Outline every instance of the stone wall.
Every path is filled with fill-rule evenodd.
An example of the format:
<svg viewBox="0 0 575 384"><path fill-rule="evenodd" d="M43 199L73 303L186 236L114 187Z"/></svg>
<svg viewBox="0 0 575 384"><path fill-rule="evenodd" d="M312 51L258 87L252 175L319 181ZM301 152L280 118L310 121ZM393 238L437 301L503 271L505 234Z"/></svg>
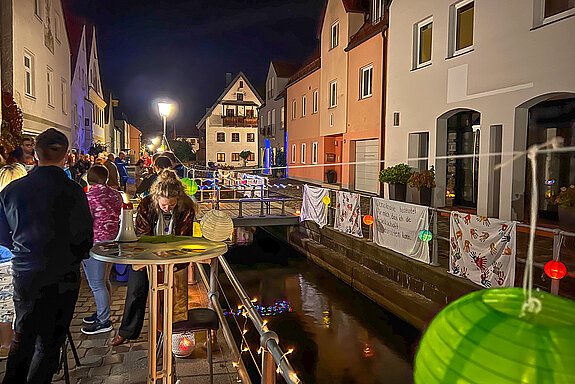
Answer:
<svg viewBox="0 0 575 384"><path fill-rule="evenodd" d="M452 276L442 267L434 267L414 260L379 246L372 242L342 233L327 226L321 229L314 223L309 221L288 229L287 241L310 259L376 302L418 328L423 329L429 321L441 308L454 299L479 288L472 282Z"/></svg>

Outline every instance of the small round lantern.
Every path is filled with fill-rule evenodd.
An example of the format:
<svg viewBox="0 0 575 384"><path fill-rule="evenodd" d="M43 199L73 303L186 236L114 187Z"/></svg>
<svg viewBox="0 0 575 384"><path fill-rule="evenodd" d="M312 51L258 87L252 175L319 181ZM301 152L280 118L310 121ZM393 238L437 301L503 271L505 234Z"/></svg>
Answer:
<svg viewBox="0 0 575 384"><path fill-rule="evenodd" d="M233 232L233 221L227 214L219 210L212 209L202 216L200 223L201 232L206 239L219 242L223 241L231 237Z"/></svg>
<svg viewBox="0 0 575 384"><path fill-rule="evenodd" d="M416 384L462 383L485 384L550 383L559 384L575 383L575 302L544 292L532 292L533 298L541 302L541 311L534 313L528 312L522 313L524 294L521 288L482 289L466 295L445 307L431 322L421 340L415 360L414 379Z"/></svg>
<svg viewBox="0 0 575 384"><path fill-rule="evenodd" d="M550 261L545 264L544 269L545 272L548 277L559 280L565 277L567 273L567 270L565 264L559 261Z"/></svg>
<svg viewBox="0 0 575 384"><path fill-rule="evenodd" d="M419 239L424 242L428 242L432 240L433 236L431 231L427 230L421 230L418 235Z"/></svg>
<svg viewBox="0 0 575 384"><path fill-rule="evenodd" d="M374 223L374 219L372 215L365 215L363 218L363 222L364 224L369 226L373 224Z"/></svg>
<svg viewBox="0 0 575 384"><path fill-rule="evenodd" d="M177 357L183 358L189 356L193 353L195 346L195 338L193 332L185 332L181 333L176 333L172 335L172 350L173 354Z"/></svg>
<svg viewBox="0 0 575 384"><path fill-rule="evenodd" d="M195 195L198 190L198 186L195 180L192 180L191 184L190 193L191 195Z"/></svg>
<svg viewBox="0 0 575 384"><path fill-rule="evenodd" d="M326 206L330 204L331 202L331 201L330 197L326 195L326 196L323 197L322 201Z"/></svg>

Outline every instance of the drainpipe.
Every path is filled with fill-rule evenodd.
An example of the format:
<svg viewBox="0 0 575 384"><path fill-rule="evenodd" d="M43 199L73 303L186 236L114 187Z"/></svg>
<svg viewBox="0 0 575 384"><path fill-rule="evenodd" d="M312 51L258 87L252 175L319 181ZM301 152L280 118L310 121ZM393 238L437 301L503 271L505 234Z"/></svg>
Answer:
<svg viewBox="0 0 575 384"><path fill-rule="evenodd" d="M381 120L381 136L380 138L381 156L380 160L384 160L385 154L385 142L386 120L386 114L387 74L387 38L389 27L389 12L387 9L386 13L388 26L382 33L383 39L383 50L382 54L383 58L382 69L382 97ZM380 196L383 197L384 195L384 183L380 183ZM380 164L380 170L383 170L385 167L385 162L381 161ZM385 22L385 15L384 18L381 22Z"/></svg>

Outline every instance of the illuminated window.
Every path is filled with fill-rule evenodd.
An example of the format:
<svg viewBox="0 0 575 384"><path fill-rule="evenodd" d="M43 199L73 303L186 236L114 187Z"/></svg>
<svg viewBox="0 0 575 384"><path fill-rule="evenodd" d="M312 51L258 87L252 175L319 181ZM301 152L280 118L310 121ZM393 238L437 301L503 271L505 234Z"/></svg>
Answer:
<svg viewBox="0 0 575 384"><path fill-rule="evenodd" d="M247 142L255 142L255 134L253 133L247 133Z"/></svg>
<svg viewBox="0 0 575 384"><path fill-rule="evenodd" d="M217 162L225 162L225 153L217 153Z"/></svg>
<svg viewBox="0 0 575 384"><path fill-rule="evenodd" d="M232 161L240 161L239 153L232 153Z"/></svg>
<svg viewBox="0 0 575 384"><path fill-rule="evenodd" d="M414 69L431 63L432 47L432 27L433 25L432 18L429 18L417 24L414 27L414 35L416 40L414 42L414 63L413 67Z"/></svg>
<svg viewBox="0 0 575 384"><path fill-rule="evenodd" d="M247 160L250 161L255 161L255 155L252 151L252 153L249 154L251 155L249 155Z"/></svg>

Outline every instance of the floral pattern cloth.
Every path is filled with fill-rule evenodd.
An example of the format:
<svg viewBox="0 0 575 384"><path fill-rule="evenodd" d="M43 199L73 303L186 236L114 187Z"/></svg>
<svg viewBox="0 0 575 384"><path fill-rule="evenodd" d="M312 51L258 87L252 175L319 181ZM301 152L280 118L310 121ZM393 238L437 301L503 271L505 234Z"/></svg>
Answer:
<svg viewBox="0 0 575 384"><path fill-rule="evenodd" d="M120 193L106 185L98 184L91 187L87 193L87 197L94 223L94 242L112 240L116 238L119 228L121 210L123 201Z"/></svg>
<svg viewBox="0 0 575 384"><path fill-rule="evenodd" d="M336 196L336 210L334 228L342 232L363 238L361 223L362 218L361 214L360 199L359 194L340 191L337 191Z"/></svg>
<svg viewBox="0 0 575 384"><path fill-rule="evenodd" d="M450 218L450 252L449 257L450 265L449 272L456 276L466 278L485 288L496 287L513 287L515 282L516 254L516 221L506 221L457 212L452 212Z"/></svg>

